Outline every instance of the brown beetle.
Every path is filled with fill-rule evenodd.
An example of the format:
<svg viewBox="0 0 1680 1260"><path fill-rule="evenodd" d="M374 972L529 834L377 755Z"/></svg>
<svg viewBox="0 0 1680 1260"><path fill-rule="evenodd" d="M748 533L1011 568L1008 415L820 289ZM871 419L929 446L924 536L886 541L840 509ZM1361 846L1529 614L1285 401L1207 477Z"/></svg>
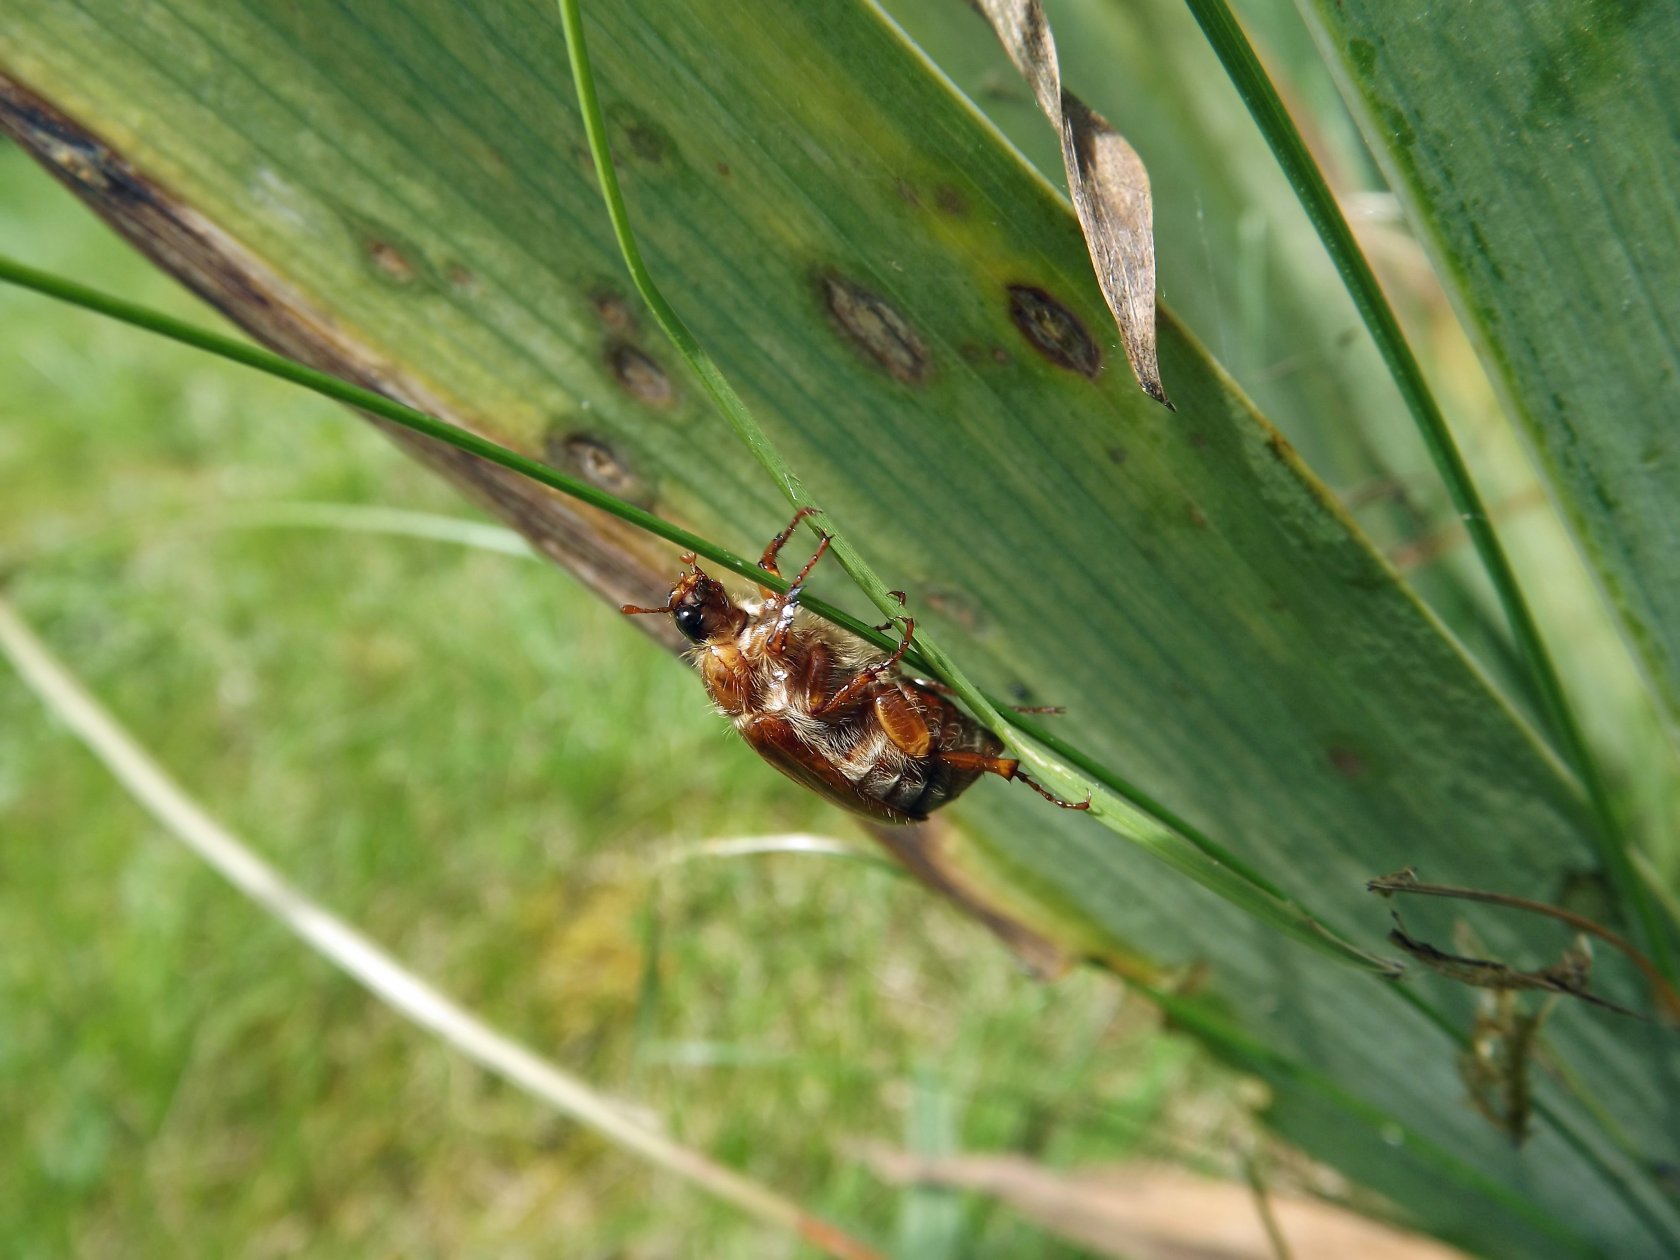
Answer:
<svg viewBox="0 0 1680 1260"><path fill-rule="evenodd" d="M900 676L897 666L912 642L915 622L906 616L901 642L890 655L799 608L804 581L830 545L827 533L785 595L760 586L760 600L733 602L723 586L699 568L692 552L681 558L686 567L662 608L623 607L624 614L670 614L679 630L696 645L692 655L712 700L763 758L791 778L836 803L878 821L903 824L921 821L986 773L1020 781L1060 807L1085 810L1090 804L1062 802L1026 776L992 733L954 705L938 684ZM765 549L758 567L779 577L776 558L803 518L813 512L802 508Z"/></svg>

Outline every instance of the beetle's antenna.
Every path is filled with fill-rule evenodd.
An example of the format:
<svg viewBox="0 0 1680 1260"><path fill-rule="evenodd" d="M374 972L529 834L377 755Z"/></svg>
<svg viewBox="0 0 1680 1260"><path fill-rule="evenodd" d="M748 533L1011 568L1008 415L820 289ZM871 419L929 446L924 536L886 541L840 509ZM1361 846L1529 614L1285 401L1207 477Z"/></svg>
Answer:
<svg viewBox="0 0 1680 1260"><path fill-rule="evenodd" d="M675 610L668 602L667 606L656 608L646 608L627 604L621 606L621 613L629 615L669 614Z"/></svg>

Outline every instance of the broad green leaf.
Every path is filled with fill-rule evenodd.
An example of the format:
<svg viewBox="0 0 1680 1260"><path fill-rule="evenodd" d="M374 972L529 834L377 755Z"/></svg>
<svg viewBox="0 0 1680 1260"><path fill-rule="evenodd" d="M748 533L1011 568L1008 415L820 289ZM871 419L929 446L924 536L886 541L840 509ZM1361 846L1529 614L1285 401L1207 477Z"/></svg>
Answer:
<svg viewBox="0 0 1680 1260"><path fill-rule="evenodd" d="M1680 191L1673 177L1680 112L1680 10L1671 4L1570 0L1489 0L1454 18L1415 4L1316 0L1302 6L1319 31L1373 148L1409 209L1479 346L1487 368L1517 416L1672 720L1680 716L1680 444L1672 416L1680 394L1680 323L1670 281L1680 267Z"/></svg>
<svg viewBox="0 0 1680 1260"><path fill-rule="evenodd" d="M1141 151L1159 204L1173 209L1155 222L1164 297L1378 543L1390 550L1451 527L1456 517L1437 483L1426 451L1340 279L1267 146L1186 7L1177 3L1122 4L1109 0L1061 0L1046 7L1057 30L1065 80ZM1060 151L1025 89L1012 86L1010 64L983 21L963 6L912 2L888 3L895 19L1050 181L1062 182ZM1520 696L1526 684L1472 554L1463 547L1410 579L1417 590L1509 692ZM1384 485L1404 488L1404 493L1370 493Z"/></svg>
<svg viewBox="0 0 1680 1260"><path fill-rule="evenodd" d="M775 445L876 570L908 590L911 608L987 690L1069 705L1062 732L1273 881L1333 929L1378 950L1388 921L1362 880L1412 862L1431 877L1548 898L1593 860L1575 791L1534 738L1174 317L1163 316L1160 360L1177 416L1139 395L1123 365L1068 207L872 8L842 0L806 6L750 3L588 7L590 41L630 209L655 276L757 412ZM233 311L271 336L276 305L307 312L379 382L403 388L523 451L574 460L662 512L747 553L786 518L781 499L630 300L582 144L558 23L547 5L371 4L304 13L260 4L22 2L0 29L0 69L90 128L278 281ZM1667 1033L1566 1008L1550 1024L1550 1048L1590 1101L1538 1082L1550 1119L1521 1154L1464 1104L1453 1061L1472 1003L1437 981L1385 986L1302 949L1094 825L1001 784L984 784L953 812L973 836L952 858L981 886L1064 944L1100 959L1211 964L1206 990L1175 1002L1174 1017L1276 1083L1286 1130L1317 1156L1346 1164L1436 1232L1488 1251L1662 1250L1680 1237L1675 1211L1647 1170L1676 1156L1664 1074L1678 1062ZM16 109L10 121L118 219L156 206L124 206L88 153ZM1560 942L1509 918L1476 917L1478 935L1500 955L1555 952ZM1633 1004L1643 995L1605 967L1604 991ZM1038 312L1039 346L1010 318L1012 305ZM832 573L812 587L846 602Z"/></svg>

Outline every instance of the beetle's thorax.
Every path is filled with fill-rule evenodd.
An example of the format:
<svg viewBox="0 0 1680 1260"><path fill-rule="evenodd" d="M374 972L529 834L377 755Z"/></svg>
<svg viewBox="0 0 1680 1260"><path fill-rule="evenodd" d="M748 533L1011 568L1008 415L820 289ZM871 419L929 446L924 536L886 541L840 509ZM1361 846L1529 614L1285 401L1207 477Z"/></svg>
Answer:
<svg viewBox="0 0 1680 1260"><path fill-rule="evenodd" d="M709 640L695 649L696 663L713 700L723 712L735 718L750 714L784 714L796 720L809 718L814 696L829 694L859 669L882 658L873 647L798 609L788 616L777 601L746 601L738 605L745 619L738 632ZM813 652L821 653L821 659L813 666Z"/></svg>

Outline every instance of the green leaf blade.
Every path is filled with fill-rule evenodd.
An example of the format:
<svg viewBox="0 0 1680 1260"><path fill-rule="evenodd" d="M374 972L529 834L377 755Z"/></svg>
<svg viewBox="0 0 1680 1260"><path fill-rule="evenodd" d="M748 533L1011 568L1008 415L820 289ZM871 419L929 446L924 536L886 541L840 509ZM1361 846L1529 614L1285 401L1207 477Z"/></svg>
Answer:
<svg viewBox="0 0 1680 1260"><path fill-rule="evenodd" d="M1424 22L1401 6L1361 2L1304 6L1315 22L1394 187L1406 200L1493 377L1525 432L1673 722L1680 714L1680 560L1680 448L1672 418L1680 390L1680 326L1668 281L1680 266L1680 186L1672 179L1674 134L1680 127L1680 71L1671 52L1680 40L1680 14L1672 5L1551 1L1479 5L1474 24Z"/></svg>
<svg viewBox="0 0 1680 1260"><path fill-rule="evenodd" d="M814 494L988 692L1068 705L1066 735L1185 816L1338 931L1375 951L1388 925L1363 879L1402 865L1543 897L1592 857L1574 790L1524 727L1176 320L1163 321L1162 364L1181 412L1167 416L1116 372L1104 309L1064 205L866 8L759 3L692 11L592 5L586 14L621 176L652 269ZM659 512L746 551L786 520L785 506L627 296L575 119L559 33L544 4L523 10L377 5L291 28L267 6L149 6L142 20L113 2L90 24L54 4L25 5L0 65L89 118L202 214L281 273L300 298L519 450L538 454L582 435L601 442ZM1402 1115L1548 1219L1591 1186L1570 1227L1597 1240L1650 1240L1653 1231L1593 1161L1549 1135L1520 1160L1461 1101L1449 1036L1387 988L1317 957L1098 828L1004 784L982 784L954 812L976 836L958 855L1028 899L1060 938L1099 958L1140 951L1165 964L1210 963L1207 1004L1385 1114ZM1574 1013L1556 1024L1556 1048L1642 1153L1661 1156L1673 1138L1657 1083L1674 1050ZM1478 1246L1529 1236L1521 1222L1426 1158L1386 1182L1424 1222L1464 1221ZM1011 287L1032 286L1073 319L1109 365L1094 378L1055 362L1011 318ZM1519 923L1477 923L1494 949L1545 947ZM1426 991L1461 1028L1470 1004L1434 985ZM1314 1152L1336 1158L1334 1131L1304 1135ZM1590 1118L1570 1113L1599 1150L1614 1145ZM878 339L891 310L915 336ZM812 589L858 607L856 594L824 580Z"/></svg>

